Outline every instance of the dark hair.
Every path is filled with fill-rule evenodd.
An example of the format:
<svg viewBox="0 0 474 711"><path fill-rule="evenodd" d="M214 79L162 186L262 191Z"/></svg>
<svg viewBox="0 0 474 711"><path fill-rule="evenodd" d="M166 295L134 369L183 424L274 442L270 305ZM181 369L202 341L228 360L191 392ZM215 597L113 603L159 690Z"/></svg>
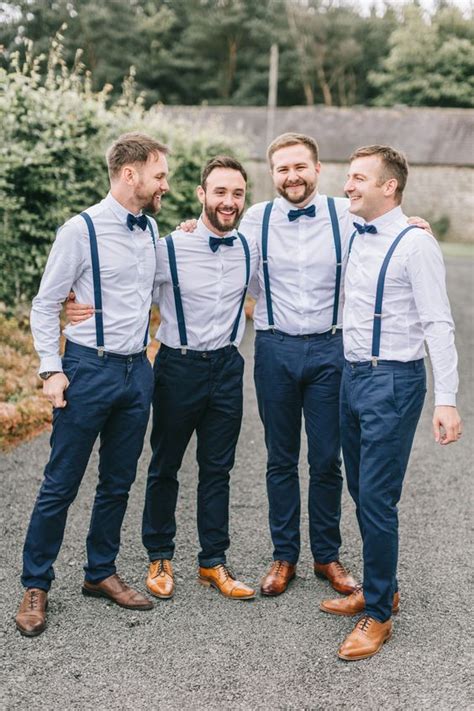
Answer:
<svg viewBox="0 0 474 711"><path fill-rule="evenodd" d="M219 155L207 161L203 169L201 175L201 187L205 190L207 178L214 169L221 168L225 168L234 170L240 172L247 184L247 174L241 163L231 156Z"/></svg>
<svg viewBox="0 0 474 711"><path fill-rule="evenodd" d="M311 153L315 163L319 163L319 148L316 140L304 134L289 132L280 135L272 141L267 150L267 158L271 167L273 154L279 149L300 144L306 146Z"/></svg>
<svg viewBox="0 0 474 711"><path fill-rule="evenodd" d="M116 177L124 165L136 163L145 163L151 153L157 156L161 153L165 155L169 153L169 148L165 145L146 135L136 132L122 134L107 150L106 157L108 168L110 178Z"/></svg>
<svg viewBox="0 0 474 711"><path fill-rule="evenodd" d="M359 148L351 154L350 161L357 158L375 155L381 157L382 166L382 170L378 184L381 184L394 177L397 181L396 197L401 201L402 195L407 182L408 172L408 164L404 154L389 146L383 145L372 145Z"/></svg>

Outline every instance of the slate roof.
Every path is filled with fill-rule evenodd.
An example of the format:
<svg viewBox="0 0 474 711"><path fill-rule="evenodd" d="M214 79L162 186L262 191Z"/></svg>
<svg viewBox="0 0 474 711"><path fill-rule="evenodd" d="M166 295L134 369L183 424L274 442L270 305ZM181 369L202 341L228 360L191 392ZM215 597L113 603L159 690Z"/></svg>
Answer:
<svg viewBox="0 0 474 711"><path fill-rule="evenodd" d="M411 164L474 166L474 109L410 108L406 107L384 108L354 107L350 108L304 107L276 108L274 119L274 131L267 133L267 108L260 107L205 106L201 107L179 106L165 106L163 112L174 119L182 118L200 126L218 121L227 133L236 132L245 137L250 157L256 160L264 160L268 140L285 131L295 131L311 135L318 141L322 160L330 162L345 162L355 147L376 143L389 144L403 151Z"/></svg>

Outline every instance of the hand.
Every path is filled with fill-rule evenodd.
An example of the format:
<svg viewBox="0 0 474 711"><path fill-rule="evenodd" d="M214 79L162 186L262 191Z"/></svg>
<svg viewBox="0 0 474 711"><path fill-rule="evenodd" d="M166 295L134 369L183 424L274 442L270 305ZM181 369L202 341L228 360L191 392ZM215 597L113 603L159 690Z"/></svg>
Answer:
<svg viewBox="0 0 474 711"><path fill-rule="evenodd" d="M463 424L456 407L446 406L438 406L434 408L433 423L433 429L435 441L442 445L446 445L459 439L462 435Z"/></svg>
<svg viewBox="0 0 474 711"><path fill-rule="evenodd" d="M75 293L71 291L65 304L66 315L69 322L73 324L79 323L88 319L95 313L95 308L91 305L76 303L75 299L76 299Z"/></svg>
<svg viewBox="0 0 474 711"><path fill-rule="evenodd" d="M411 225L415 225L420 228L424 230L429 232L432 236L433 234L430 223L418 216L413 216L408 218L408 223Z"/></svg>
<svg viewBox="0 0 474 711"><path fill-rule="evenodd" d="M182 230L182 231L191 233L195 231L197 226L197 220L193 218L182 222L177 226L177 229Z"/></svg>
<svg viewBox="0 0 474 711"><path fill-rule="evenodd" d="M69 380L63 372L56 373L43 382L43 392L46 397L52 403L53 407L63 408L67 405L67 401L64 398L64 392L69 385Z"/></svg>

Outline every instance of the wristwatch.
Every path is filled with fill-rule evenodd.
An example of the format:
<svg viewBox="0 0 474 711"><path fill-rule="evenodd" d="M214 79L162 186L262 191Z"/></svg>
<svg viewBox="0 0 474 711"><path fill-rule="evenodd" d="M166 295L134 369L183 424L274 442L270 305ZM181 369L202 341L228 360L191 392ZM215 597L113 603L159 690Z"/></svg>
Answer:
<svg viewBox="0 0 474 711"><path fill-rule="evenodd" d="M62 371L45 371L40 373L39 372L39 377L43 380L47 380L53 375Z"/></svg>

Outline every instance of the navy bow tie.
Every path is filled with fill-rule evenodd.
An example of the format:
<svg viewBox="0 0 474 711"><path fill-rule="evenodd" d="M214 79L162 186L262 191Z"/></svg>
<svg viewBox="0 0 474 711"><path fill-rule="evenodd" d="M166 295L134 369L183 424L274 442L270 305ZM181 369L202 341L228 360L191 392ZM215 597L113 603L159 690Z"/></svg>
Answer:
<svg viewBox="0 0 474 711"><path fill-rule="evenodd" d="M316 211L315 205L313 204L306 208L291 210L288 213L288 218L290 222L294 221L300 217L304 215L308 217L315 217Z"/></svg>
<svg viewBox="0 0 474 711"><path fill-rule="evenodd" d="M144 231L147 227L147 219L145 215L140 215L136 217L132 214L127 214L127 225L130 230L133 230L134 225L138 225Z"/></svg>
<svg viewBox="0 0 474 711"><path fill-rule="evenodd" d="M235 236L230 236L221 238L212 236L209 236L209 243L210 249L215 253L221 245L233 246L233 243L236 238Z"/></svg>
<svg viewBox="0 0 474 711"><path fill-rule="evenodd" d="M375 225L366 224L362 225L358 223L354 222L353 223L353 224L359 234L369 233L371 234L375 234L377 233L377 229Z"/></svg>

